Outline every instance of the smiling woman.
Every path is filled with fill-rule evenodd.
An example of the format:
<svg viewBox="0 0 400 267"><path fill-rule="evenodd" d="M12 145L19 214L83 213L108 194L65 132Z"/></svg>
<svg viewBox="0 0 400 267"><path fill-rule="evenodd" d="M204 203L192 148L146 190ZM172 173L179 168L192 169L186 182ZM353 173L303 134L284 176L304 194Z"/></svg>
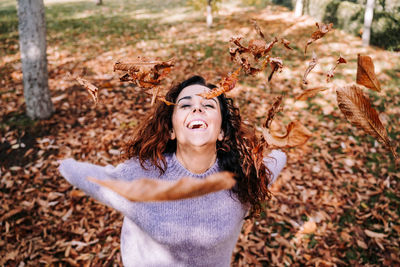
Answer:
<svg viewBox="0 0 400 267"><path fill-rule="evenodd" d="M274 181L286 163L286 156L283 152L274 150L267 158L263 158L263 148L258 146L258 141L253 131L249 130L241 121L239 111L224 94L212 99L206 99L199 95L214 89L214 85L207 84L201 76L195 76L174 87L167 93L166 100L176 104L170 107L160 102L154 111L139 128L133 138L126 146L126 161L116 167L110 166L103 167L64 159L60 166L60 172L69 182L80 188L93 197L123 213L125 217L121 235L121 254L125 266L228 266L245 217L248 212L259 213L261 205L269 196L268 186ZM203 179L222 170L232 172L237 184L230 190L224 190L193 198L160 202L133 202L97 184L91 182L85 178L91 176L100 179L116 179L126 181L133 181L142 177L149 177L166 181L176 181L184 177Z"/></svg>

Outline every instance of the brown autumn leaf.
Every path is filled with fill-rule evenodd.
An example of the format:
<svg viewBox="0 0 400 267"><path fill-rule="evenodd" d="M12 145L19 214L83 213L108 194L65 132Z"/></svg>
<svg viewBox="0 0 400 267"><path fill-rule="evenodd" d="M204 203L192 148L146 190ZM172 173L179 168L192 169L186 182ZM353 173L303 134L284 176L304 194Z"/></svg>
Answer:
<svg viewBox="0 0 400 267"><path fill-rule="evenodd" d="M348 62L340 55L338 59L336 60L336 64L328 71L326 75L327 75L327 80L325 81L330 82L330 79L333 78L334 74L334 72L336 68L339 64L345 64Z"/></svg>
<svg viewBox="0 0 400 267"><path fill-rule="evenodd" d="M306 143L308 139L312 136L312 133L304 126L298 121L292 121L287 127L285 134L278 133L271 130L273 129L263 128L262 130L263 136L265 140L269 145L273 147L284 148L288 148L302 145Z"/></svg>
<svg viewBox="0 0 400 267"><path fill-rule="evenodd" d="M332 30L333 25L332 23L328 24L325 24L321 23L320 25L317 21L316 25L318 29L318 30L312 33L311 37L307 42L306 46L305 47L305 53L306 55L308 45L321 38L327 33Z"/></svg>
<svg viewBox="0 0 400 267"><path fill-rule="evenodd" d="M237 70L228 76L223 78L218 84L217 87L210 91L206 93L200 94L199 95L207 99L210 99L218 96L233 89L236 85L241 68L240 66Z"/></svg>
<svg viewBox="0 0 400 267"><path fill-rule="evenodd" d="M175 103L171 102L166 100L165 96L160 96L157 91L155 92L154 93L154 89L160 88L158 87L154 87L156 88L153 88L153 92L152 93L145 91L143 92L146 94L152 96L152 102L154 97L155 99L153 100L158 100L166 104L167 105L175 105Z"/></svg>
<svg viewBox="0 0 400 267"><path fill-rule="evenodd" d="M230 40L230 44L232 45L229 50L231 56L231 60L240 65L243 69L246 74L254 75L259 72L265 69L268 63L270 63L268 54L271 49L276 42L278 42L278 40L275 36L274 40L268 43L261 39L254 39L249 41L248 47L243 46L241 42L243 38L241 37L232 37ZM273 69L277 70L279 66L274 66ZM265 57L260 63L259 60ZM258 63L262 66L257 67ZM271 64L276 64L275 62Z"/></svg>
<svg viewBox="0 0 400 267"><path fill-rule="evenodd" d="M281 71L281 70L283 67L283 62L280 58L276 57L274 58L270 57L269 60L271 67L272 70L268 78L268 80L269 82L272 78L273 74L277 71Z"/></svg>
<svg viewBox="0 0 400 267"><path fill-rule="evenodd" d="M155 102L157 96L158 96L159 89L158 85L157 87L155 87L151 90L153 90L151 102L151 106L153 106Z"/></svg>
<svg viewBox="0 0 400 267"><path fill-rule="evenodd" d="M175 181L168 181L155 179L143 178L132 181L101 180L91 177L86 178L93 182L108 188L119 194L129 200L132 201L148 202L153 201L166 201L190 198L204 195L210 193L232 188L236 182L231 172L220 172L208 176L204 179L198 179L190 177L185 177Z"/></svg>
<svg viewBox="0 0 400 267"><path fill-rule="evenodd" d="M269 51L273 48L274 44L276 44L278 42L278 38L276 37L274 37L274 38L271 42L266 44L265 49L265 53L271 52Z"/></svg>
<svg viewBox="0 0 400 267"><path fill-rule="evenodd" d="M266 48L265 50L267 44L266 43L264 40L256 39L254 40L250 40L248 48L248 51L257 59L262 57L265 56L266 52Z"/></svg>
<svg viewBox="0 0 400 267"><path fill-rule="evenodd" d="M385 128L380 120L378 112L372 107L370 101L368 97L364 95L362 89L355 85L351 85L336 89L338 106L349 122L354 125L358 128L363 130L375 138L380 142L390 149L394 157L397 158L398 157L394 147L392 146L388 136Z"/></svg>
<svg viewBox="0 0 400 267"><path fill-rule="evenodd" d="M282 97L281 95L276 97L275 98L273 103L269 109L267 114L267 118L263 126L268 129L269 129L274 118L276 113L278 112L280 106L283 99L283 95Z"/></svg>
<svg viewBox="0 0 400 267"><path fill-rule="evenodd" d="M265 37L258 24L256 20L252 19L250 21L253 25L257 33L258 34L259 34L261 38L265 39Z"/></svg>
<svg viewBox="0 0 400 267"><path fill-rule="evenodd" d="M78 77L76 79L78 82L80 84L87 90L92 98L97 105L98 102L98 88L86 80L82 78Z"/></svg>
<svg viewBox="0 0 400 267"><path fill-rule="evenodd" d="M327 87L314 87L316 88L312 88L304 90L300 95L296 97L296 100L305 100L316 95L318 93L330 89Z"/></svg>
<svg viewBox="0 0 400 267"><path fill-rule="evenodd" d="M377 78L375 73L373 61L372 61L371 57L358 54L357 69L356 83L364 86L375 91L380 92L381 90L380 84Z"/></svg>
<svg viewBox="0 0 400 267"><path fill-rule="evenodd" d="M126 72L120 78L121 81L130 81L134 83L139 87L145 89L150 89L160 84L162 80L171 70L174 65L174 60L172 59L165 61L159 61L149 60L146 58L138 57L136 61L127 63L117 62L114 65L114 71L118 71L117 70Z"/></svg>
<svg viewBox="0 0 400 267"><path fill-rule="evenodd" d="M313 50L313 54L312 59L309 63L307 68L303 76L303 82L304 84L308 84L307 77L308 75L311 71L317 64L318 62L318 58L315 52Z"/></svg>
<svg viewBox="0 0 400 267"><path fill-rule="evenodd" d="M160 97L157 99L161 101L167 105L175 105L175 103L171 102L166 100L165 97Z"/></svg>
<svg viewBox="0 0 400 267"><path fill-rule="evenodd" d="M282 37L281 42L284 46L286 48L290 50L294 50L292 49L294 48L290 47L290 41L287 40L283 38Z"/></svg>

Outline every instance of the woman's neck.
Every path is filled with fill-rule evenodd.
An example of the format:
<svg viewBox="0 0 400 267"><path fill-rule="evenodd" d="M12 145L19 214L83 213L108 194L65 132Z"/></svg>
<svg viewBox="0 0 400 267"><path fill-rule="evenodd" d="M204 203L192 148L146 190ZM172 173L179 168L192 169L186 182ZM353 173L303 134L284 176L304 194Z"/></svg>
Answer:
<svg viewBox="0 0 400 267"><path fill-rule="evenodd" d="M193 173L197 174L201 174L205 172L212 167L216 160L217 156L216 149L215 147L203 148L199 148L181 147L178 145L176 153L177 160L188 170Z"/></svg>

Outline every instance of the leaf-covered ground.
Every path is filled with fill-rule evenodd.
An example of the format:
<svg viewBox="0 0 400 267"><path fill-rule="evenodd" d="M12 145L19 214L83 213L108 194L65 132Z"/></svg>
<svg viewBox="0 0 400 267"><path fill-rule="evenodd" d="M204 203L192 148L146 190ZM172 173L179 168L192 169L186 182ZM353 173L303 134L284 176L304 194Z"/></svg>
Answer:
<svg viewBox="0 0 400 267"><path fill-rule="evenodd" d="M215 83L237 67L229 59L229 38L240 34L249 40L257 36L249 19L256 19L268 39L278 36L291 41L292 51L280 46L273 47L272 55L283 58L284 70L274 75L271 82L267 82L269 70L252 77L242 75L236 88L228 93L240 107L244 119L259 129L275 96L284 94L283 111L278 114L278 120L286 124L299 119L314 135L305 146L288 150L288 164L272 189L273 195L260 218L246 220L232 259L234 266L301 266L305 265L328 266L400 266L400 174L389 151L371 137L347 123L337 106L334 88L355 82L358 52L373 57L376 74L384 90L380 94L366 90L386 127L390 138L395 142L400 139L400 54L375 48L362 48L360 39L336 30L310 45L306 56L303 49L315 27L315 21L308 17L294 18L293 13L279 6L250 7L238 2L230 2L222 5L211 29L206 28L204 14L187 7L184 0L146 1L105 1L103 6L95 6L93 1L45 1L48 27L48 52L49 84L56 112L49 120L33 121L25 117L21 67L19 60L16 8L13 0L0 1L0 79L0 207L0 266L70 265L75 266L121 266L119 239L122 218L120 214L96 202L68 184L57 171L58 159L69 157L98 164L117 164L120 160L120 150L146 113L151 111L151 98L128 84L120 82L111 67L118 60L129 60L139 55L164 59L174 57L177 64L165 84L170 84L197 73ZM308 75L309 87L327 86L331 88L305 101L294 101L303 89L301 81L313 50L319 55L319 65ZM99 86L99 104L94 105L89 95L75 80L78 75ZM339 65L331 82L327 84L325 74L340 55L349 63Z"/></svg>

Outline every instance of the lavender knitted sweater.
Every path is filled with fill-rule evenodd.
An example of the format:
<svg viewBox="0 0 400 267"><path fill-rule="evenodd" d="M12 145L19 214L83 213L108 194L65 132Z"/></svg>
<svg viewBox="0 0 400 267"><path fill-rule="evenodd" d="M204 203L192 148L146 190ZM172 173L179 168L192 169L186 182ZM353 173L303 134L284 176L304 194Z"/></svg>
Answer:
<svg viewBox="0 0 400 267"><path fill-rule="evenodd" d="M132 202L108 189L88 181L86 177L90 176L100 179L111 179L132 180L144 177L174 181L186 176L202 179L209 175L220 171L217 160L215 164L203 174L193 174L181 165L174 154L166 154L167 166L166 172L160 176L159 172L154 166L146 170L142 168L137 160L131 159L114 167L110 165L104 167L88 163L78 162L72 159L62 160L59 169L60 173L71 183L99 201L121 212L125 216L121 236L121 253L124 266L229 266L232 253L238 238L248 208L240 203L233 194L231 195L227 190L189 199L163 202ZM264 161L273 174L274 181L286 163L286 155L278 150L274 150Z"/></svg>

